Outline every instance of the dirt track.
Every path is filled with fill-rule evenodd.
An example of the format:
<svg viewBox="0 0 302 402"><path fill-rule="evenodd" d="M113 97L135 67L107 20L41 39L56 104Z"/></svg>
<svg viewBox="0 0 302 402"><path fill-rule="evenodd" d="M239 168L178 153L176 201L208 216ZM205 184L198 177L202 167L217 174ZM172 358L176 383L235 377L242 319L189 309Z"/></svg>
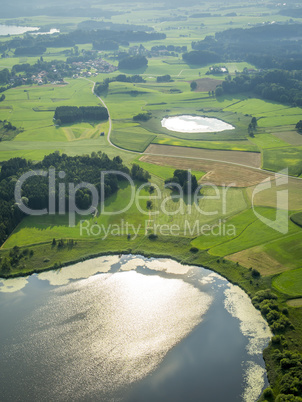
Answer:
<svg viewBox="0 0 302 402"><path fill-rule="evenodd" d="M152 144L146 149L145 153L146 155L150 154L160 156L182 157L182 158L186 159L186 158L211 160L215 162L226 162L231 163L235 165L240 165L248 167L260 168L261 164L261 154L252 152L232 151L217 150L213 150L194 148L164 145Z"/></svg>

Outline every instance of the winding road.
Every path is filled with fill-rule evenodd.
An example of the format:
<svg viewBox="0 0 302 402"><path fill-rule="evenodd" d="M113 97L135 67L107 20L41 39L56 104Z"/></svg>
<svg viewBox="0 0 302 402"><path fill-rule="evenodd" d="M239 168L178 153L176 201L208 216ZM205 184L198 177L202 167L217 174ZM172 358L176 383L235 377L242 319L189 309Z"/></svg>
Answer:
<svg viewBox="0 0 302 402"><path fill-rule="evenodd" d="M207 161L219 163L224 163L228 164L252 169L266 173L269 173L271 176L274 172L257 167L246 165L234 162L218 160L216 159L203 158L194 156L191 157L187 156L182 156L163 154L143 152L133 151L124 149L113 144L110 138L112 130L112 121L109 110L106 104L102 98L96 94L95 95L94 89L96 84L97 83L87 78L82 78L84 79L92 83L93 83L92 92L100 101L106 109L108 113L108 117L109 127L107 136L107 140L110 145L115 148L121 151L130 153L138 155L148 155L165 157L170 158L168 157L187 159L191 159ZM279 173L275 173L281 176L285 176L291 179L295 179L301 181L302 178L292 176L282 173L277 172Z"/></svg>

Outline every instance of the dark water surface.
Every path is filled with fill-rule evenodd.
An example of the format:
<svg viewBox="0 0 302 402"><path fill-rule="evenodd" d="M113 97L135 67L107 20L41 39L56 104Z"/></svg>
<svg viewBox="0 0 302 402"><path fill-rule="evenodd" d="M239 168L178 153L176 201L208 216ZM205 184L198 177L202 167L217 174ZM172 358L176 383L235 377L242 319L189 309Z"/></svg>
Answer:
<svg viewBox="0 0 302 402"><path fill-rule="evenodd" d="M267 383L262 353L271 336L268 326L242 290L208 270L190 266L183 266L171 260L163 259L149 259L139 256L113 256L98 258L56 271L47 272L25 278L0 281L0 371L1 401L154 401L251 402L256 400Z"/></svg>

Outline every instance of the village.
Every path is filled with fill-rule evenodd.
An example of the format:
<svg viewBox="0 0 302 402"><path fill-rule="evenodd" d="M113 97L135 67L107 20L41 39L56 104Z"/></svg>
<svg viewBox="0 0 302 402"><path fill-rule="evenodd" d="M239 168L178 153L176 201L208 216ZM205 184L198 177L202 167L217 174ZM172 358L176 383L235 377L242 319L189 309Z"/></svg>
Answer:
<svg viewBox="0 0 302 402"><path fill-rule="evenodd" d="M111 73L117 71L118 68L105 60L101 59L102 58L97 58L97 59L85 61L72 62L72 66L74 66L75 67L77 72L73 74L73 78L83 77L96 76L100 73Z"/></svg>

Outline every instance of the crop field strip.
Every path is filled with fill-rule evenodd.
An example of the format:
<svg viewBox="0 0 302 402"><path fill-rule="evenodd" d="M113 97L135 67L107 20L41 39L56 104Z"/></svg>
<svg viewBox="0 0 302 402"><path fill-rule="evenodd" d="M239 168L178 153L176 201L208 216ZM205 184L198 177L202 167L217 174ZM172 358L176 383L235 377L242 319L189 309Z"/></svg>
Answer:
<svg viewBox="0 0 302 402"><path fill-rule="evenodd" d="M197 159L202 159L211 160L215 162L228 162L246 167L252 167L259 168L261 164L261 157L260 153L256 153L235 151L211 150L200 149L192 148L187 147L187 148L165 145L152 144L146 149L145 154L148 155L167 156Z"/></svg>

